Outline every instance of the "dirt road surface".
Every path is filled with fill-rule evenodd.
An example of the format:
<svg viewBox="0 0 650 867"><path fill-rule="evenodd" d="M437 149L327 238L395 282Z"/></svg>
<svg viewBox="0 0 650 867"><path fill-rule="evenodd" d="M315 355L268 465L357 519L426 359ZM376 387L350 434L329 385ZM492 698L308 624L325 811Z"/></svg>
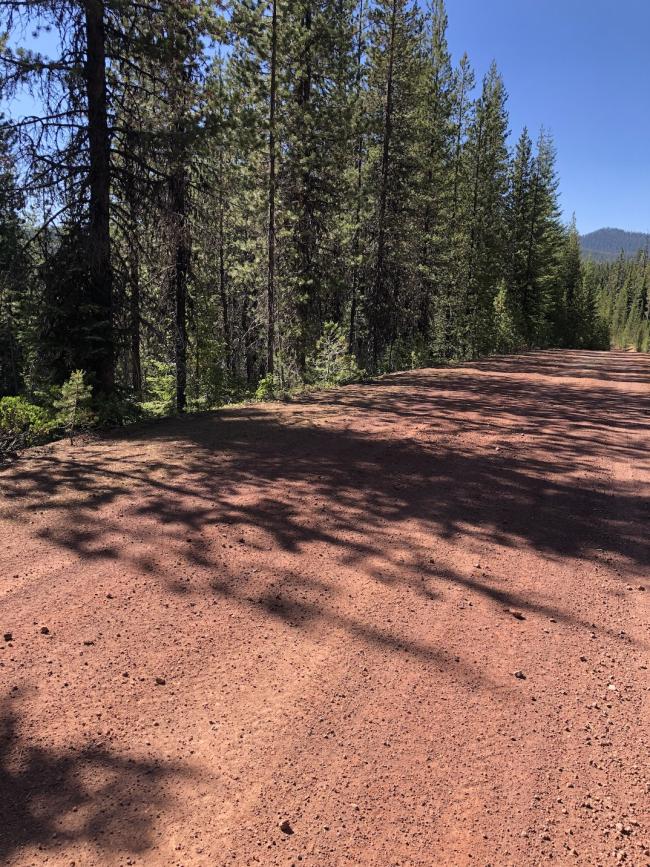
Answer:
<svg viewBox="0 0 650 867"><path fill-rule="evenodd" d="M389 376L373 384L327 391L285 404L254 405L136 428L106 440L34 450L0 473L0 861L1 865L492 865L650 865L650 734L648 605L650 597L650 356L619 353L550 352Z"/></svg>

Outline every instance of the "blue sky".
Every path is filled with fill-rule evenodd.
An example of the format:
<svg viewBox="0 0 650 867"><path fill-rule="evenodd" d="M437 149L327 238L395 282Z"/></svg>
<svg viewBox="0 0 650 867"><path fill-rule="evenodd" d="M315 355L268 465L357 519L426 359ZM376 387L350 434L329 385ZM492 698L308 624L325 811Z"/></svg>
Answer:
<svg viewBox="0 0 650 867"><path fill-rule="evenodd" d="M456 62L466 50L479 79L494 58L503 74L509 97L510 125L515 139L525 123L534 136L542 124L553 133L557 146L563 210L568 219L575 210L579 230L584 233L605 226L650 232L650 0L447 0L450 47Z"/></svg>

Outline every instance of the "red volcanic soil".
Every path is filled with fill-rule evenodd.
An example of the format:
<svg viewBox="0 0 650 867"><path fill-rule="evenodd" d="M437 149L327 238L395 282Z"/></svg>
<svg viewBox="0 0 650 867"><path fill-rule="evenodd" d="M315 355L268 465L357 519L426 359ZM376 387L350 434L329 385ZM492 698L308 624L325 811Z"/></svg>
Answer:
<svg viewBox="0 0 650 867"><path fill-rule="evenodd" d="M11 865L488 865L646 865L650 863L649 774L650 356L620 353L546 352L389 376L373 384L326 391L288 403L247 406L135 428L98 441L33 450L0 473L0 863Z"/></svg>

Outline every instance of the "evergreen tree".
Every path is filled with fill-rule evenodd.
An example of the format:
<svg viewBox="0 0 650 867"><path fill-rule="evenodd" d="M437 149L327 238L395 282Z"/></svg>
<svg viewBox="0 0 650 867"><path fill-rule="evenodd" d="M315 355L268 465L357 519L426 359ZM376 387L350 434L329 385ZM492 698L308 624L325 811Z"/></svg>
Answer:
<svg viewBox="0 0 650 867"><path fill-rule="evenodd" d="M556 343L567 346L580 346L585 344L592 326L591 313L586 307L582 291L582 270L580 240L574 217L566 232L565 243L560 262L560 280L561 294L559 295L554 320Z"/></svg>
<svg viewBox="0 0 650 867"><path fill-rule="evenodd" d="M283 242L280 254L282 286L292 302L285 304L289 329L295 316L295 350L298 369L304 372L307 357L319 336L323 322L330 317L342 318L344 306L342 295L345 278L345 237L341 228L347 217L347 203L351 194L347 164L353 148L353 87L356 73L354 46L353 9L349 4L330 0L304 0L291 6L285 18L283 48L283 102L281 108L283 155L279 177Z"/></svg>
<svg viewBox="0 0 650 867"><path fill-rule="evenodd" d="M21 84L38 90L43 103L43 114L27 119L15 126L21 159L27 164L29 173L26 189L40 196L51 208L50 220L54 220L64 209L83 207L83 218L89 243L85 248L88 276L84 309L88 318L85 329L91 332L95 346L90 363L97 390L111 393L114 383L113 286L113 264L110 233L110 189L111 185L109 111L107 84L107 30L111 16L117 17L116 6L102 0L90 0L80 5L41 0L26 4L16 0L3 3L2 13L7 30L13 30L21 19L33 22L38 27L54 28L62 50L58 58L48 59L26 49L15 51L5 45L0 58L5 93L13 93Z"/></svg>
<svg viewBox="0 0 650 867"><path fill-rule="evenodd" d="M0 395L16 395L26 388L25 376L27 343L28 337L26 330L29 326L29 263L26 251L27 239L25 229L20 217L22 198L16 186L15 169L8 130L0 128Z"/></svg>
<svg viewBox="0 0 650 867"><path fill-rule="evenodd" d="M90 386L85 383L83 370L74 370L67 381L62 385L60 398L55 401L54 405L58 412L58 420L68 436L72 445L76 432L90 423L92 418L90 403L92 394Z"/></svg>
<svg viewBox="0 0 650 867"><path fill-rule="evenodd" d="M461 354L471 357L489 351L494 344L494 302L500 283L504 276L506 202L509 161L506 139L508 135L505 88L494 63L483 81L482 94L477 102L465 150L469 183L469 206L467 213L464 265L464 274L459 285L465 295L461 327Z"/></svg>
<svg viewBox="0 0 650 867"><path fill-rule="evenodd" d="M551 342L554 334L551 322L558 305L558 293L561 282L559 272L559 255L562 248L563 231L560 220L557 196L558 182L555 167L555 152L552 140L546 131L542 130L537 143L537 151L535 156L525 129L518 144L511 176L511 189L509 199L509 249L508 292L521 344L528 347L544 346Z"/></svg>
<svg viewBox="0 0 650 867"><path fill-rule="evenodd" d="M451 162L449 168L449 179L451 190L448 221L446 225L446 266L443 270L443 288L436 298L434 350L436 355L446 358L459 356L464 328L465 292L464 279L466 271L469 216L471 205L471 177L468 173L469 164L465 156L468 131L472 122L475 105L472 96L475 83L475 77L467 55L463 55L453 77L451 122L452 132Z"/></svg>
<svg viewBox="0 0 650 867"><path fill-rule="evenodd" d="M396 342L403 335L412 299L419 251L412 241L421 204L422 177L419 145L421 140L420 109L425 70L422 19L418 11L404 0L382 0L372 9L369 52L368 97L371 122L367 182L372 186L373 210L367 230L372 252L372 269L366 297L366 319L368 331L368 363L372 370L393 367Z"/></svg>
<svg viewBox="0 0 650 867"><path fill-rule="evenodd" d="M450 267L449 235L450 231L452 198L452 179L450 171L454 149L454 129L452 115L454 100L454 77L446 38L447 18L443 0L433 0L426 22L426 38L427 46L423 93L422 144L423 182L421 194L421 223L418 227L421 249L419 253L418 274L414 304L416 314L414 322L417 328L416 342L426 358L435 353L436 319L444 299Z"/></svg>

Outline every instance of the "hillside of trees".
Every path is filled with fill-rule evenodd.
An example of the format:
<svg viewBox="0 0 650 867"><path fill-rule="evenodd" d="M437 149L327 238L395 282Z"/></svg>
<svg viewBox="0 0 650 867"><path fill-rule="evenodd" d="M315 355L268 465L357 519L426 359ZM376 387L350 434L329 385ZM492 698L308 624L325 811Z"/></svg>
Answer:
<svg viewBox="0 0 650 867"><path fill-rule="evenodd" d="M506 87L495 64L478 83L467 56L454 66L446 42L447 17L442 0L421 7L405 0L233 0L226 13L204 1L125 4L118 0L89 0L85 3L10 0L2 4L0 86L5 114L0 132L0 395L24 398L33 413L51 413L63 385L81 370L99 418L106 421L212 407L247 395L272 396L305 382L343 382L368 374L535 347L608 345L595 305L618 310L623 284L629 310L639 310L631 272L589 269L583 280L579 233L561 222L553 141L544 129L533 139L525 128L510 151ZM59 49L49 58L21 46L45 29ZM40 109L28 117L17 109L25 92Z"/></svg>
<svg viewBox="0 0 650 867"><path fill-rule="evenodd" d="M603 228L581 236L581 249L585 258L595 261L609 261L617 259L621 252L629 258L633 258L642 250L650 247L650 235L645 233L628 231L611 228Z"/></svg>
<svg viewBox="0 0 650 867"><path fill-rule="evenodd" d="M622 251L616 261L597 264L589 262L583 266L585 292L596 301L597 317L604 335L614 347L646 352L650 351L650 266L647 248L642 250L631 261Z"/></svg>

